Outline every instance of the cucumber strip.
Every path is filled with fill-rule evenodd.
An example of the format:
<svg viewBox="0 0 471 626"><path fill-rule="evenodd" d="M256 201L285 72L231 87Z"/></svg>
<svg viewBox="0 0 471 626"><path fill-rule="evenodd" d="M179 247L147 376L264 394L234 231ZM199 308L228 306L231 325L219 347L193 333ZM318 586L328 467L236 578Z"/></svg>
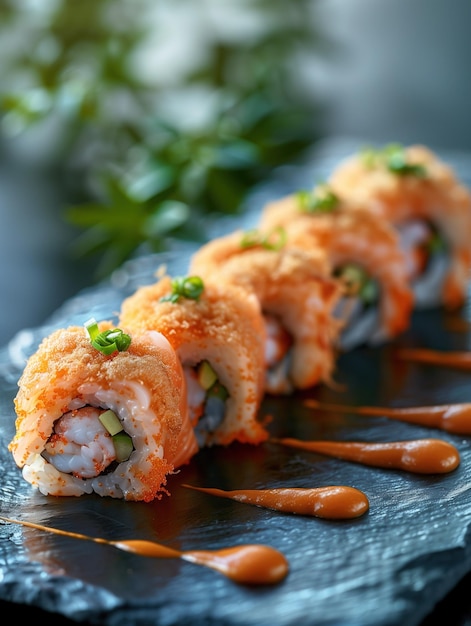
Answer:
<svg viewBox="0 0 471 626"><path fill-rule="evenodd" d="M99 419L102 424L111 436L115 435L123 430L121 422L115 413L111 410L107 410L99 415Z"/></svg>
<svg viewBox="0 0 471 626"><path fill-rule="evenodd" d="M116 456L116 461L121 462L126 461L130 456L133 450L133 446L132 439L128 434L122 431L112 436L112 440L115 448Z"/></svg>
<svg viewBox="0 0 471 626"><path fill-rule="evenodd" d="M227 390L223 385L218 382L214 384L213 384L211 388L208 390L207 395L207 400L211 397L215 397L220 399L221 400L225 401L229 395L229 394Z"/></svg>

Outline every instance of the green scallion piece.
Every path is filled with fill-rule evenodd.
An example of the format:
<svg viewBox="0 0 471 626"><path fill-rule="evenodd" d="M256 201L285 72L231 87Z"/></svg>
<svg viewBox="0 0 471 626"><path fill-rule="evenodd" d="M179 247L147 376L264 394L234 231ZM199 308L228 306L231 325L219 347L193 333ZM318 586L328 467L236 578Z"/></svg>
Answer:
<svg viewBox="0 0 471 626"><path fill-rule="evenodd" d="M204 290L204 284L202 279L198 276L192 276L188 277L176 277L171 282L172 293L168 295L161 297L159 301L164 302L168 301L174 303L178 302L181 297L189 299L198 300Z"/></svg>
<svg viewBox="0 0 471 626"><path fill-rule="evenodd" d="M286 231L282 226L278 226L264 233L262 233L256 229L249 230L245 232L240 243L241 248L247 248L259 246L269 250L276 251L282 249L286 243L287 238Z"/></svg>
<svg viewBox="0 0 471 626"><path fill-rule="evenodd" d="M388 158L387 163L387 167L389 171L400 176L409 175L419 178L424 178L426 175L426 169L423 165L407 163L405 152L401 151L402 152L391 153Z"/></svg>
<svg viewBox="0 0 471 626"><path fill-rule="evenodd" d="M243 248L247 248L254 247L260 245L261 239L260 232L256 229L252 229L245 232L241 240L240 245Z"/></svg>
<svg viewBox="0 0 471 626"><path fill-rule="evenodd" d="M298 206L301 212L308 213L331 213L339 206L340 200L338 196L326 185L318 185L313 191L299 190L296 195L298 202Z"/></svg>
<svg viewBox="0 0 471 626"><path fill-rule="evenodd" d="M367 168L379 167L384 167L390 172L399 176L413 176L417 178L423 178L427 176L427 171L424 165L407 162L407 156L404 147L400 144L389 144L381 149L377 150L370 148L365 149L360 153L364 164Z"/></svg>
<svg viewBox="0 0 471 626"><path fill-rule="evenodd" d="M286 243L287 237L286 230L282 226L278 226L267 232L263 238L262 245L265 249L270 250L276 251L282 249Z"/></svg>
<svg viewBox="0 0 471 626"><path fill-rule="evenodd" d="M117 351L124 351L128 349L131 343L131 337L118 328L114 329L110 329L100 332L98 325L95 319L91 317L84 325L93 347L105 355L110 355Z"/></svg>

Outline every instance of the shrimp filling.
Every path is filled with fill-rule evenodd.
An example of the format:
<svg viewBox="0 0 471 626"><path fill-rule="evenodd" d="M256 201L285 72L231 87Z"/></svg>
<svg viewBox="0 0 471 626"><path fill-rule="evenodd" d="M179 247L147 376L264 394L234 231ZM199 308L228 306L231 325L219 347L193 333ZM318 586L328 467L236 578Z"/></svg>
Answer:
<svg viewBox="0 0 471 626"><path fill-rule="evenodd" d="M291 367L293 339L279 319L273 315L264 313L264 318L266 334L265 351L266 379L266 387L270 389L283 389L291 386L289 382L289 374Z"/></svg>
<svg viewBox="0 0 471 626"><path fill-rule="evenodd" d="M60 472L71 474L76 477L84 479L93 478L112 468L117 461L119 456L114 439L102 423L98 417L107 410L89 406L85 406L70 411L61 416L54 424L54 429L45 446L42 456ZM119 433L130 441L130 437L124 433Z"/></svg>
<svg viewBox="0 0 471 626"><path fill-rule="evenodd" d="M223 423L226 410L226 402L228 395L226 388L220 383L215 372L207 361L203 361L195 367L183 366L187 385L189 413L195 436L200 447L204 446L209 435L215 432Z"/></svg>

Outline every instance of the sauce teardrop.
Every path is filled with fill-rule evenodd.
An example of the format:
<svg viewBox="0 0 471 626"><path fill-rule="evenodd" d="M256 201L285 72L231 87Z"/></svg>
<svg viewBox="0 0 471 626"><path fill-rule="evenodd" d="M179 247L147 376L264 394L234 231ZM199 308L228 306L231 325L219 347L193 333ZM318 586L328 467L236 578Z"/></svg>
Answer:
<svg viewBox="0 0 471 626"><path fill-rule="evenodd" d="M471 403L461 403L420 407L408 407L404 408L396 407L352 406L320 402L313 399L307 399L304 404L310 408L321 411L350 413L365 416L385 417L399 421L440 429L454 434L465 435L471 435Z"/></svg>
<svg viewBox="0 0 471 626"><path fill-rule="evenodd" d="M471 369L471 352L465 351L441 351L422 348L415 348L405 349L396 350L395 356L400 359L412 362L441 366L445 366L454 368L467 370Z"/></svg>
<svg viewBox="0 0 471 626"><path fill-rule="evenodd" d="M289 438L273 440L284 445L370 466L391 469L398 469L420 474L429 474L448 473L454 470L459 465L460 457L456 448L447 442L437 439L422 439L383 443L351 442L321 441L305 441Z"/></svg>
<svg viewBox="0 0 471 626"><path fill-rule="evenodd" d="M358 489L346 486L331 486L307 489L299 488L281 488L265 489L225 490L212 488L200 487L185 484L181 486L212 495L230 499L243 503L288 513L317 517L327 519L349 519L359 517L369 510L369 502L367 496Z"/></svg>
<svg viewBox="0 0 471 626"><path fill-rule="evenodd" d="M282 553L266 545L252 545L248 544L217 550L180 551L151 541L141 540L129 540L113 541L58 529L30 522L0 516L0 520L7 523L18 524L51 533L102 544L106 544L124 551L147 557L158 558L177 558L214 569L233 581L241 584L252 585L262 585L279 583L287 576L289 569L288 562Z"/></svg>

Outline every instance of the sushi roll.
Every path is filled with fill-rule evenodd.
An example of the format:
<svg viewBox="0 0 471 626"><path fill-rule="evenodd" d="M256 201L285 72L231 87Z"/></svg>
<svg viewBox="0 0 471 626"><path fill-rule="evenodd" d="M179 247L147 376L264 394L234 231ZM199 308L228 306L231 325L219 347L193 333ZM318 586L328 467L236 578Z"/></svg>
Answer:
<svg viewBox="0 0 471 626"><path fill-rule="evenodd" d="M400 236L401 245L407 256L409 277L414 290L416 308L427 308L441 306L451 310L459 308L466 299L471 267L471 196L469 191L457 178L452 169L438 158L431 150L419 145L410 146L390 145L378 150L364 150L341 162L330 177L330 184L339 195L352 200L374 214L381 216L394 225Z"/></svg>
<svg viewBox="0 0 471 626"><path fill-rule="evenodd" d="M258 298L266 329L265 358L265 392L272 394L286 394L298 389L305 389L322 382L331 383L336 360L336 342L340 329L340 323L332 315L341 294L339 283L331 277L325 254L319 252L290 248L284 245L284 232L276 230L263 235L257 231L237 231L209 242L201 247L193 256L190 262L191 272L227 283L239 285Z"/></svg>
<svg viewBox="0 0 471 626"><path fill-rule="evenodd" d="M180 359L187 383L190 418L199 446L204 447L215 444L228 445L234 441L256 444L267 439L268 434L263 424L258 419L258 413L263 397L264 329L258 301L241 288L218 282L203 281L199 276L187 276L171 277L164 274L153 284L141 286L121 304L120 323L131 331L140 332L150 329L160 332L168 339Z"/></svg>
<svg viewBox="0 0 471 626"><path fill-rule="evenodd" d="M74 326L56 330L43 340L34 354L30 357L18 382L19 388L14 400L16 413L16 433L8 447L26 480L46 495L73 496L95 493L99 495L135 501L150 501L163 495L168 474L189 461L199 449L189 420L185 380L180 363L172 347L162 334L150 332L132 336L106 322L97 323L91 319L84 327Z"/></svg>
<svg viewBox="0 0 471 626"><path fill-rule="evenodd" d="M308 250L322 250L326 255L334 278L342 284L342 295L333 314L344 323L338 341L339 350L346 351L362 345L376 345L392 339L408 328L413 308L413 294L408 278L405 255L400 247L398 234L390 223L366 210L352 206L333 192L329 185L323 185L308 192L302 191L273 202L264 207L260 220L261 229L284 227L289 245Z"/></svg>

